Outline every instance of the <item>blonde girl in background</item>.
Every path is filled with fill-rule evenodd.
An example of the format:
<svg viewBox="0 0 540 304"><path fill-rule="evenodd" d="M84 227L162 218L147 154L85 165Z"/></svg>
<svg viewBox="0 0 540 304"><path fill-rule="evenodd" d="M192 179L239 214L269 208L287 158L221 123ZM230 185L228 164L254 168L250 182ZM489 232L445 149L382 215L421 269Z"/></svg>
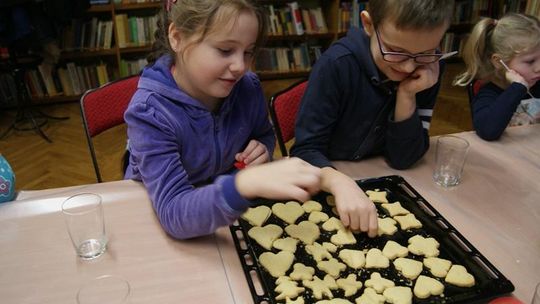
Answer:
<svg viewBox="0 0 540 304"><path fill-rule="evenodd" d="M319 190L320 170L297 158L269 163L276 142L266 109L266 104L259 80L249 69L257 50L262 44L266 31L265 18L261 9L253 0L168 0L165 5L156 35L155 52L148 65L143 71L136 91L125 114L128 131L130 156L125 178L139 180L145 185L160 223L166 232L175 238L184 239L210 234L220 227L232 224L251 204L250 200L259 197L274 199L293 199L304 201ZM232 165L236 162L241 162L247 167L239 172Z"/></svg>
<svg viewBox="0 0 540 304"><path fill-rule="evenodd" d="M476 80L482 81L483 85L472 100L472 109L473 125L478 136L486 140L497 140L508 126L527 124L540 121L540 73L540 23L538 19L532 16L512 13L506 15L499 20L488 18L480 20L473 29L464 47L463 58L466 65L466 71L457 77L454 82L455 85L465 86Z"/></svg>

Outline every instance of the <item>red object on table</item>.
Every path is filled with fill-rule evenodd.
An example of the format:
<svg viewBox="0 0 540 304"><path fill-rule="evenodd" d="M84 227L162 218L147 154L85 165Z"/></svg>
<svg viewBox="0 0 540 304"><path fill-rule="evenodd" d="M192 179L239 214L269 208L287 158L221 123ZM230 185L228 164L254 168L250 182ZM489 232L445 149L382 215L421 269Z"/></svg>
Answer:
<svg viewBox="0 0 540 304"><path fill-rule="evenodd" d="M246 165L243 161L241 162L242 161L238 161L234 163L234 166L239 170L243 169L247 166Z"/></svg>
<svg viewBox="0 0 540 304"><path fill-rule="evenodd" d="M526 304L516 298L512 297L499 297L489 302L488 304Z"/></svg>

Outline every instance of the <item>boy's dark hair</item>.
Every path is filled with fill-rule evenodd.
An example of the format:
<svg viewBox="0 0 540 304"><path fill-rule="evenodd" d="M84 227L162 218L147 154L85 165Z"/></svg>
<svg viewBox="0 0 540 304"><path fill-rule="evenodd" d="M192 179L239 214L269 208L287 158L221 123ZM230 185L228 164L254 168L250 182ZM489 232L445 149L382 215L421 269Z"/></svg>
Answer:
<svg viewBox="0 0 540 304"><path fill-rule="evenodd" d="M394 22L397 28L402 29L427 29L437 27L444 24L450 25L452 19L454 4L454 0L370 0L368 11L371 17L373 24L376 28L385 20L390 20Z"/></svg>
<svg viewBox="0 0 540 304"><path fill-rule="evenodd" d="M154 34L155 40L152 46L152 52L147 58L149 64L153 64L159 57L165 54L170 54L174 59L176 54L170 47L168 36L168 30L170 23L174 23L176 27L189 37L199 35L194 44L202 41L211 32L219 28L231 20L235 20L238 16L240 12L245 11L253 12L258 20L259 26L257 40L255 44L255 52L264 44L267 30L266 19L262 7L254 0L179 0L171 3L168 11L167 4L170 1L165 1L157 22L157 28Z"/></svg>

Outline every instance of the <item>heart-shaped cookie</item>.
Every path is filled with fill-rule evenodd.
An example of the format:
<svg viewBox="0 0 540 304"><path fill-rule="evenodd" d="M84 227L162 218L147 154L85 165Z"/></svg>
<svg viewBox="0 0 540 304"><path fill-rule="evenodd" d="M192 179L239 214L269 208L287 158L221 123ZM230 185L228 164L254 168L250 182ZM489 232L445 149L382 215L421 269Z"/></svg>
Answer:
<svg viewBox="0 0 540 304"><path fill-rule="evenodd" d="M411 304L412 302L412 293L411 288L402 286L396 286L394 287L390 287L384 290L383 294L386 298L386 301L390 303L397 304Z"/></svg>
<svg viewBox="0 0 540 304"><path fill-rule="evenodd" d="M298 218L304 214L305 212L298 202L294 201L290 201L284 204L282 203L277 203L272 206L272 212L278 217L284 221L289 224L294 224Z"/></svg>
<svg viewBox="0 0 540 304"><path fill-rule="evenodd" d="M358 269L364 267L365 263L365 256L364 252L359 250L345 249L341 250L338 257L350 267L354 269Z"/></svg>
<svg viewBox="0 0 540 304"><path fill-rule="evenodd" d="M436 279L426 276L420 275L416 281L413 291L414 295L419 298L422 299L428 298L432 295L436 296L442 294L444 290L444 285Z"/></svg>
<svg viewBox="0 0 540 304"><path fill-rule="evenodd" d="M320 231L318 226L312 222L306 221L302 221L297 225L293 224L286 227L285 226L285 230L289 236L293 237L299 240L308 245L312 245L314 241L318 239L320 235Z"/></svg>
<svg viewBox="0 0 540 304"><path fill-rule="evenodd" d="M287 238L281 238L274 241L273 246L274 248L295 253L297 248L298 240L294 238L290 237L285 237Z"/></svg>
<svg viewBox="0 0 540 304"><path fill-rule="evenodd" d="M341 229L343 230L338 230L336 234L332 235L330 240L333 244L338 245L356 244L356 240L352 232L348 229Z"/></svg>
<svg viewBox="0 0 540 304"><path fill-rule="evenodd" d="M284 276L291 266L294 260L294 256L291 252L285 251L280 251L279 253L275 254L271 252L266 252L262 253L259 257L259 262L273 277L278 278L281 276Z"/></svg>
<svg viewBox="0 0 540 304"><path fill-rule="evenodd" d="M282 228L274 224L270 224L263 227L253 227L248 231L248 235L264 248L268 250L271 250L273 242L281 236L283 232Z"/></svg>
<svg viewBox="0 0 540 304"><path fill-rule="evenodd" d="M474 276L467 272L467 270L464 266L458 265L452 265L445 279L445 282L461 287L471 287L475 285L475 281Z"/></svg>
<svg viewBox="0 0 540 304"><path fill-rule="evenodd" d="M393 263L396 269L400 271L404 277L408 278L412 280L416 279L422 271L423 269L423 264L422 262L411 259L405 258L397 258Z"/></svg>
<svg viewBox="0 0 540 304"><path fill-rule="evenodd" d="M249 222L252 226L261 226L264 224L271 214L271 209L267 206L259 206L255 208L248 208L248 209L241 217L245 220Z"/></svg>
<svg viewBox="0 0 540 304"><path fill-rule="evenodd" d="M448 260L440 258L434 257L428 257L430 258L425 258L423 261L424 264L430 271L433 276L441 278L447 277L446 276L452 264L452 262Z"/></svg>

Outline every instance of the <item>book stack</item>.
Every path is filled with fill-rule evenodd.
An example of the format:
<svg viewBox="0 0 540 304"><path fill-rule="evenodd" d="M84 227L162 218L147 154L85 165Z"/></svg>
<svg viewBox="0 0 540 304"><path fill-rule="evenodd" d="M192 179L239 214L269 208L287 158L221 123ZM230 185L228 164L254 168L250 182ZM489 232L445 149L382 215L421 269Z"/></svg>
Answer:
<svg viewBox="0 0 540 304"><path fill-rule="evenodd" d="M266 11L267 21L269 25L269 35L297 35L323 33L328 33L328 28L321 7L306 9L300 8L298 3L296 1L288 3L284 7L277 8L273 5L265 5L264 7Z"/></svg>

